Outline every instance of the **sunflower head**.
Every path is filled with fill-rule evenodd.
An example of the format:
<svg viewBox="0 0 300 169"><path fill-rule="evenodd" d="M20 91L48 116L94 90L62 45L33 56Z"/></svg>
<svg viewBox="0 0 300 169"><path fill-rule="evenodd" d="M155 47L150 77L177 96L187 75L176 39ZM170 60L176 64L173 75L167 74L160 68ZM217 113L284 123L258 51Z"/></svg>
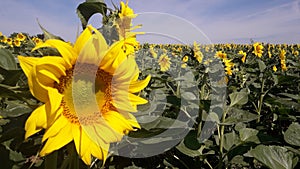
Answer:
<svg viewBox="0 0 300 169"><path fill-rule="evenodd" d="M170 59L167 54L162 54L159 59L158 62L158 63L160 66L160 70L164 72L169 70L171 65L171 63Z"/></svg>
<svg viewBox="0 0 300 169"><path fill-rule="evenodd" d="M71 142L74 142L77 151L79 155L86 164L90 164L92 156L101 159L105 161L110 143L120 141L123 135L140 127L134 116L130 113L137 111L137 105L146 103L148 101L134 94L145 88L150 80L150 76L143 80L138 80L139 70L134 57L134 48L137 42L134 38L118 41L110 46L107 45L105 39L99 31L91 26L88 26L81 34L76 41L74 45L60 40L50 39L43 43L39 43L34 49L35 50L45 47L49 47L57 49L61 56L45 56L40 58L32 57L19 56L20 65L28 78L28 82L31 94L45 104L34 110L26 122L25 127L26 132L25 137L27 138L43 129L46 131L41 142L45 142L44 146L40 153L43 156L61 148Z"/></svg>
<svg viewBox="0 0 300 169"><path fill-rule="evenodd" d="M140 27L141 26L137 26L133 28L132 27L132 19L136 17L138 15L133 13L135 12L128 6L128 0L125 5L125 3L121 1L120 4L120 11L118 15L119 17L117 21L117 29L119 34L119 38L121 39L125 39L129 37L135 36L137 34L133 32L129 32L132 30Z"/></svg>
<svg viewBox="0 0 300 169"><path fill-rule="evenodd" d="M252 53L254 53L257 57L261 58L263 53L263 49L264 49L263 45L258 42L257 42L253 44L253 47L254 49Z"/></svg>

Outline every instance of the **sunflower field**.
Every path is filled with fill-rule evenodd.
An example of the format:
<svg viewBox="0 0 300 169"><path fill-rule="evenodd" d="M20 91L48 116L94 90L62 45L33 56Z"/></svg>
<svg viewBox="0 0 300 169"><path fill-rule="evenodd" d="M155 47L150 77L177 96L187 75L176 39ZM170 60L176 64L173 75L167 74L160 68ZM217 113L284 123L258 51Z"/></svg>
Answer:
<svg viewBox="0 0 300 169"><path fill-rule="evenodd" d="M74 44L52 34L40 25L43 33L36 35L20 32L4 35L0 32L0 160L1 168L59 168L63 169L96 168L125 168L129 169L142 168L190 168L217 169L230 168L261 169L265 168L278 169L288 169L299 168L300 148L300 44L272 44L260 42L252 42L248 44L201 44L196 41L192 44L139 44L135 38L142 32L133 32L141 26L132 26L131 20L137 16L127 3L122 2L110 10L102 0L88 0L78 6L77 11L83 30ZM103 26L97 29L88 24L89 19L96 13L101 13Z"/></svg>

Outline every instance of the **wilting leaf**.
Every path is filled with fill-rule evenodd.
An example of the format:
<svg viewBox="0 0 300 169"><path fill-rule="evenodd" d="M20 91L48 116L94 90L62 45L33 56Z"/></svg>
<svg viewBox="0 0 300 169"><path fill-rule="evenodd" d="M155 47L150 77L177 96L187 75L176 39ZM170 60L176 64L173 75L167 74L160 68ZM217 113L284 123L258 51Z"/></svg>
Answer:
<svg viewBox="0 0 300 169"><path fill-rule="evenodd" d="M268 167L274 169L292 169L293 165L293 153L289 152L286 148L278 146L271 146L259 145L244 155L248 156L253 157Z"/></svg>
<svg viewBox="0 0 300 169"><path fill-rule="evenodd" d="M101 0L88 0L85 2L80 4L77 8L77 13L79 18L80 18L82 25L83 29L85 29L87 25L88 21L94 14L99 13L103 15L105 18L107 11L107 7L105 3Z"/></svg>
<svg viewBox="0 0 300 169"><path fill-rule="evenodd" d="M284 140L288 143L292 145L300 146L300 127L299 123L292 123L284 134Z"/></svg>

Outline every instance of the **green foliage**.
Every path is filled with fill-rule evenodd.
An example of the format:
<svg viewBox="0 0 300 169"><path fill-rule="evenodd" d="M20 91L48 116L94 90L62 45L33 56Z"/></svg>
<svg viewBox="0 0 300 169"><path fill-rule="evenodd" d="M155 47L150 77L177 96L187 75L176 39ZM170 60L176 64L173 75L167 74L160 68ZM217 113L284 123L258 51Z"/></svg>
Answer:
<svg viewBox="0 0 300 169"><path fill-rule="evenodd" d="M106 18L107 12L107 7L103 0L86 0L86 2L80 4L77 8L77 13L80 20L82 24L83 29L85 29L90 18L95 14L99 13L104 17L102 18Z"/></svg>
<svg viewBox="0 0 300 169"><path fill-rule="evenodd" d="M292 169L298 161L298 159L297 158L294 162L293 159L294 154L286 149L286 148L278 146L270 146L258 145L258 146L248 152L246 155L251 156L255 158L261 162L265 165L270 168L283 169Z"/></svg>

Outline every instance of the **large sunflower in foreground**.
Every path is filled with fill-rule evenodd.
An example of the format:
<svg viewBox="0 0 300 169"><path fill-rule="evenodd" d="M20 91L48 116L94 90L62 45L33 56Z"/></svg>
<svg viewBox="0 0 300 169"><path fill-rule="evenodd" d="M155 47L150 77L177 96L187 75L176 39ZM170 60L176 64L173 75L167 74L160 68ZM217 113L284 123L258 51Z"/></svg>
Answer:
<svg viewBox="0 0 300 169"><path fill-rule="evenodd" d="M73 46L68 43L58 40L49 40L36 46L35 50L44 47L49 47L56 48L62 56L45 56L40 58L19 56L20 65L28 78L28 82L32 95L45 104L34 110L26 122L25 127L26 132L25 136L27 138L45 128L42 142L46 142L39 155L43 156L61 148L74 140L76 149L79 155L86 164L91 164L91 157L93 156L99 159L105 160L108 152L109 144L121 140L123 135L140 127L135 118L130 112L137 112L137 105L148 103L146 100L134 94L146 87L150 79L150 76L143 80L138 80L139 71L133 54L135 45L137 45L136 39L132 37L122 41L118 41L108 47L101 33L91 26L88 26L78 38Z"/></svg>

